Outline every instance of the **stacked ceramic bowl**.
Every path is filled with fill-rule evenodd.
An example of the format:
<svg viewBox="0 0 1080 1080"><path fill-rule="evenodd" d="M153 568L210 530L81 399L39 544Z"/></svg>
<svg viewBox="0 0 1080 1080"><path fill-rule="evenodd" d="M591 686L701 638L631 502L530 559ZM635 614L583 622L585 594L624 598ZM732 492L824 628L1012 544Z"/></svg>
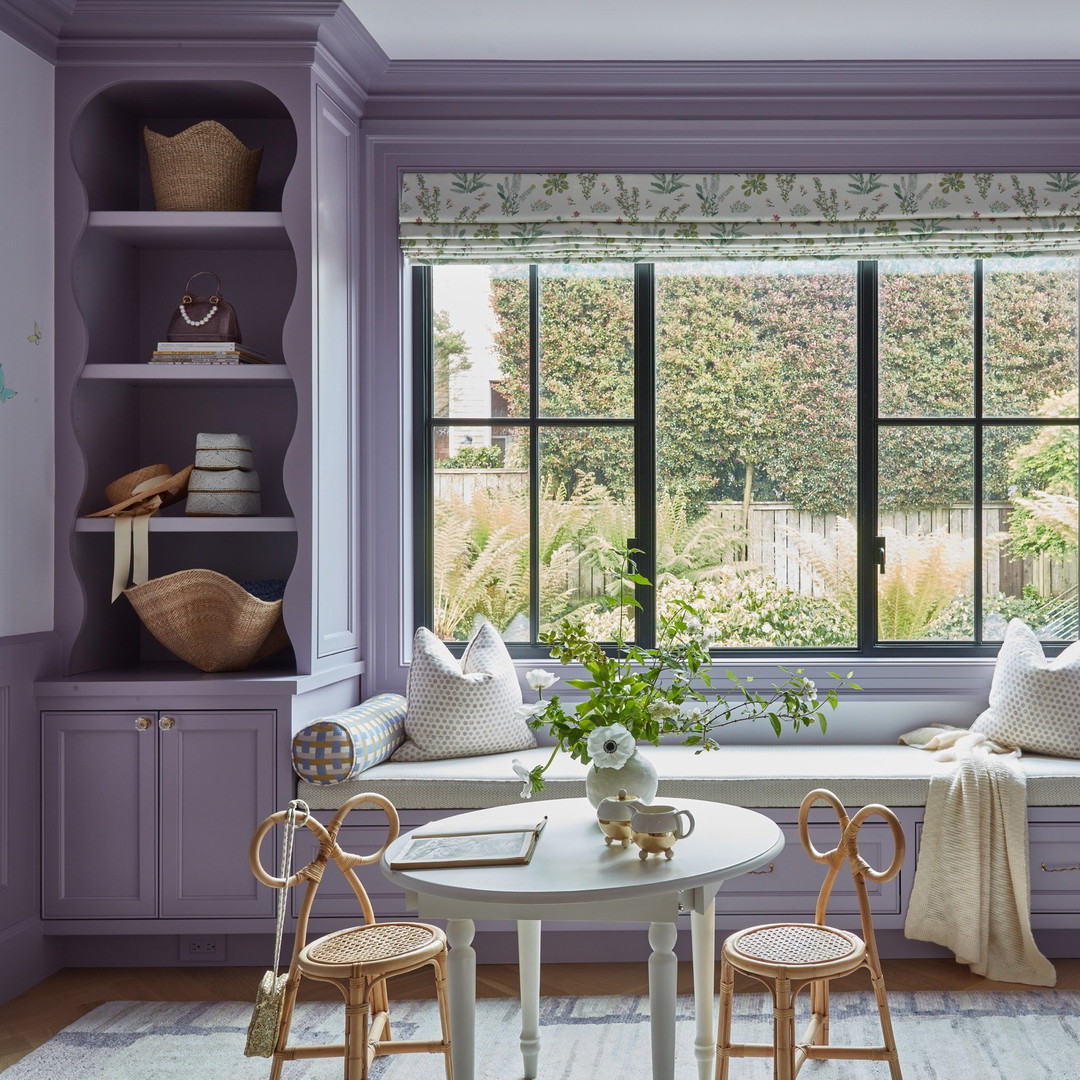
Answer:
<svg viewBox="0 0 1080 1080"><path fill-rule="evenodd" d="M261 512L260 486L258 474L253 467L253 456L250 438L239 434L198 433L194 467L189 480L186 513L193 516L258 516Z"/></svg>

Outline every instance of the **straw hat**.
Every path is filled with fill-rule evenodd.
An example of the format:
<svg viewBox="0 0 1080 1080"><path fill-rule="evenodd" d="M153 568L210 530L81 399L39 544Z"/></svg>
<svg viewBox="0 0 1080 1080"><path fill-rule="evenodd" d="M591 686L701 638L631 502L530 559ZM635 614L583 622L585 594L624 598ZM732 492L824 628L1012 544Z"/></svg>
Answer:
<svg viewBox="0 0 1080 1080"><path fill-rule="evenodd" d="M189 466L175 473L165 464L156 464L138 469L110 483L105 489L105 497L110 504L106 509L89 514L88 517L114 516L158 495L161 500L146 508L149 512L177 501L186 495L188 480L193 468Z"/></svg>

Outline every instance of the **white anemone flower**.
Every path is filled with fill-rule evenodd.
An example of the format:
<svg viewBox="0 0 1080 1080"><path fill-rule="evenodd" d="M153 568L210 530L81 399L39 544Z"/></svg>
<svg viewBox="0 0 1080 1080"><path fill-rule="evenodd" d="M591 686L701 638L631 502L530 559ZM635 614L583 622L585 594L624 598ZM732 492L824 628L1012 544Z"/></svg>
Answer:
<svg viewBox="0 0 1080 1080"><path fill-rule="evenodd" d="M530 799L533 792L532 780L530 771L520 760L515 758L511 762L513 770L523 782L523 786L520 794L520 798L525 799Z"/></svg>
<svg viewBox="0 0 1080 1080"><path fill-rule="evenodd" d="M525 678L527 683L532 690L539 691L549 688L560 679L558 677L543 669L532 669L526 673Z"/></svg>
<svg viewBox="0 0 1080 1080"><path fill-rule="evenodd" d="M541 700L537 702L529 704L523 704L517 708L517 714L521 717L527 720L542 716L549 706L550 702Z"/></svg>
<svg viewBox="0 0 1080 1080"><path fill-rule="evenodd" d="M594 765L600 768L620 768L634 755L636 747L634 737L623 725L617 723L593 730L589 735L587 741L587 751Z"/></svg>

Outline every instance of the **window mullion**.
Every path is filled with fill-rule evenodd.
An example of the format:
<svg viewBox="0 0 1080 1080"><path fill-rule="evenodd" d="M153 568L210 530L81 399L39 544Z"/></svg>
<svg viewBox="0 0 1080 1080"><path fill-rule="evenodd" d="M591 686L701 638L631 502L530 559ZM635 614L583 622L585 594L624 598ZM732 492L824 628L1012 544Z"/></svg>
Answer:
<svg viewBox="0 0 1080 1080"><path fill-rule="evenodd" d="M859 261L857 273L857 524L857 643L859 652L868 653L878 642L877 607L877 565L875 559L875 539L878 529L877 483L878 461L878 264L873 261Z"/></svg>
<svg viewBox="0 0 1080 1080"><path fill-rule="evenodd" d="M539 414L540 390L540 323L541 315L539 266L533 263L529 267L529 517L529 621L531 642L539 642L540 622L540 577L539 554L540 524L540 437Z"/></svg>
<svg viewBox="0 0 1080 1080"><path fill-rule="evenodd" d="M656 581L656 343L655 320L655 272L652 264L636 264L634 278L634 454L636 545L643 552L636 557L638 571L651 581ZM651 647L655 642L657 618L655 587L638 586L635 594L642 608L637 612L636 641Z"/></svg>
<svg viewBox="0 0 1080 1080"><path fill-rule="evenodd" d="M416 266L412 268L413 402L413 430L417 448L413 456L412 480L414 533L413 555L415 572L413 576L414 588L413 602L414 622L415 626L432 626L434 613L434 392L432 270L430 266Z"/></svg>
<svg viewBox="0 0 1080 1080"><path fill-rule="evenodd" d="M983 409L984 311L984 262L976 259L974 270L973 323L973 414L975 421L973 435L973 570L973 639L975 646L983 643L983 535L984 463L983 459L984 441Z"/></svg>

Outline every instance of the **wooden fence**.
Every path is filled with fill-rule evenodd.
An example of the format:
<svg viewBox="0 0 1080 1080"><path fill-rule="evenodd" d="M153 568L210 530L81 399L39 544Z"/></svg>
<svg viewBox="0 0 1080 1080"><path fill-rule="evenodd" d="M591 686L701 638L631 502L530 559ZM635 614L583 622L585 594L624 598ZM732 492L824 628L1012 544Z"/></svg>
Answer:
<svg viewBox="0 0 1080 1080"><path fill-rule="evenodd" d="M838 529L836 515L805 512L785 503L757 502L750 506L749 536L746 551L747 560L771 573L780 585L809 596L825 592L806 551L816 549L825 560L854 559L855 551L851 534ZM1024 585L1032 585L1042 596L1057 596L1077 585L1077 560L1042 556L1022 560L1010 558L1001 540L1007 535L1011 504L987 504L984 508L984 595L1022 595ZM970 545L974 537L974 512L972 506L958 505L880 514L880 526L887 536L889 529L903 536L944 534ZM478 488L509 493L525 491L529 480L527 470L489 469L435 469L435 500L456 496L468 502ZM604 586L601 576L588 566L579 566L579 581L566 583L575 595L593 595ZM742 505L733 503L714 503L710 510L737 534L743 523Z"/></svg>

